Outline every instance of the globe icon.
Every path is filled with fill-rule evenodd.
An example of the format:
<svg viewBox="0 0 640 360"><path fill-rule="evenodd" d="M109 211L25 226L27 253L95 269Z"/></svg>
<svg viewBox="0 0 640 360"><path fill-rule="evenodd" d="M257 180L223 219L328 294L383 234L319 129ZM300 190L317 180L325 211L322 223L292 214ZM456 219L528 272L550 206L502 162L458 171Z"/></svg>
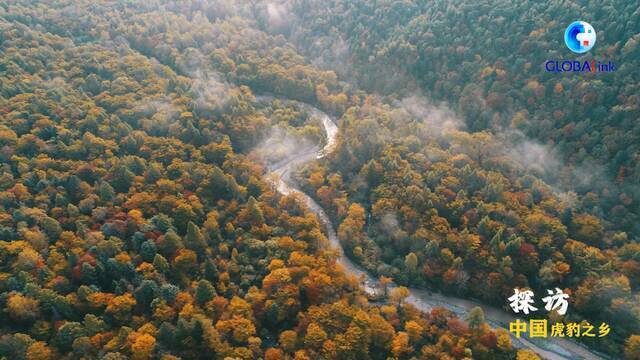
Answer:
<svg viewBox="0 0 640 360"><path fill-rule="evenodd" d="M567 46L570 50L576 53L584 53L590 50L596 44L596 33L594 28L589 23L582 21L575 21L568 26L565 32L564 38Z"/></svg>

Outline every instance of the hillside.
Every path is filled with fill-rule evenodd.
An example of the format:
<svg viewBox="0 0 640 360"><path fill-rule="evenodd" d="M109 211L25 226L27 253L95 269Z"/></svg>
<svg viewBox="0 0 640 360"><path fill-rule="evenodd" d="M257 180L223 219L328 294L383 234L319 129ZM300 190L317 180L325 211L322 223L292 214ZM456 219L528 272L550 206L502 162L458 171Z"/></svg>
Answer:
<svg viewBox="0 0 640 360"><path fill-rule="evenodd" d="M615 59L620 69L609 75L546 74L538 66L548 57L563 57L564 47L555 37L582 8L520 1L500 3L381 1L180 1L0 0L0 358L29 359L255 359L534 359L539 357L500 326L490 326L480 306L457 315L445 304L422 306L415 301L416 289L442 292L439 296L471 299L510 314L506 300L516 288L563 289L571 298L567 316L548 315L551 322L608 322L612 330L608 337L580 338L593 351L615 358L637 358L640 348L639 148L637 11L633 4L599 4L592 23L602 34L592 56ZM369 290L364 271L381 287Z"/></svg>

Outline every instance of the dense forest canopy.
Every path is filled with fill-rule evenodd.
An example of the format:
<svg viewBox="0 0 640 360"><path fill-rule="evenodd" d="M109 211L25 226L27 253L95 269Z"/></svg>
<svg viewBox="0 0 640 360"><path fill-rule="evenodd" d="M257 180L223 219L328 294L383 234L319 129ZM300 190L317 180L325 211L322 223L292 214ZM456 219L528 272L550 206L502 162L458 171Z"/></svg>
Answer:
<svg viewBox="0 0 640 360"><path fill-rule="evenodd" d="M436 101L446 100L472 131L485 130L519 132L539 141L562 165L545 168L545 179L592 198L598 197L597 203L582 203L581 207L611 222L613 227L638 235L640 231L638 196L640 192L640 128L637 121L640 110L640 75L636 70L640 64L640 8L635 1L586 1L579 4L556 1L535 2L526 0L510 1L329 1L302 0L287 3L292 21L285 30L315 64L335 69L340 75L352 79L362 87L394 96L421 93ZM587 19L597 30L598 44L591 52L573 57L562 41L565 27L576 19ZM581 75L549 73L545 68L546 60L614 61L618 68L614 73Z"/></svg>
<svg viewBox="0 0 640 360"><path fill-rule="evenodd" d="M427 288L504 307L514 288L563 289L572 296L569 314L550 314L550 321L607 321L613 330L609 337L584 340L589 346L615 358L640 359L639 134L639 7L632 1L606 1L567 6L563 2L375 1L178 1L0 0L0 357L23 359L225 358L304 359L532 359L538 357L529 350L516 349L507 331L487 325L480 309L462 320L442 307L424 313L406 302L407 287ZM328 213L347 256L374 275L399 284L385 300L367 298L358 280L339 265L318 218L294 195L282 195L268 176L270 164L286 160L287 154L310 152L328 139L317 116L303 102L334 116L339 126L337 149L302 167L293 179ZM614 59L619 67L616 73L580 76L546 74L541 68L544 59L566 56L560 36L565 24L589 12L600 41L589 56Z"/></svg>

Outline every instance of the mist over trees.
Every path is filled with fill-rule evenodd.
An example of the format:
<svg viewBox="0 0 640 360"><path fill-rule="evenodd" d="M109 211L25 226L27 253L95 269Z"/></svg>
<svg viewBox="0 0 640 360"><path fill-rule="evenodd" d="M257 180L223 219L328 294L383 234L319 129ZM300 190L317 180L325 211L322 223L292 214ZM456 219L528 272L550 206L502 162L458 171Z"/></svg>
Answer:
<svg viewBox="0 0 640 360"><path fill-rule="evenodd" d="M386 283L436 290L502 306L515 287L564 289L572 298L568 315L550 320L608 322L613 330L607 338L586 339L588 345L616 357L635 358L640 351L640 253L638 221L638 71L637 5L590 2L599 39L593 56L614 59L620 68L610 76L550 76L538 68L543 58L563 56L560 34L566 21L582 13L580 8L526 1L486 3L431 1L133 1L0 1L0 349L0 357L23 359L217 358L312 359L462 358L493 359L536 358L531 352L513 348L508 332L488 326L480 308L461 319L442 307L425 313L406 303L407 287L395 287L384 301L372 301L336 261L317 218L294 196L282 196L266 178L267 165L326 141L321 125L308 109L282 98L308 103L335 117L340 129L336 150L324 159L310 163L293 177L328 212L347 255Z"/></svg>
<svg viewBox="0 0 640 360"><path fill-rule="evenodd" d="M579 207L604 219L612 227L639 236L640 172L638 158L640 138L638 95L640 47L637 20L640 10L634 1L593 1L567 6L559 2L505 1L430 1L383 2L302 0L287 2L291 21L289 25L290 36L303 52L319 66L334 69L342 78L349 79L363 88L395 97L421 94L435 101L447 101L471 131L514 132L521 133L538 142L537 149L546 153L537 163L557 162L560 166L541 169L546 180L564 189L569 189L596 201L577 203ZM577 19L587 20L597 29L598 45L584 56L576 57L564 46L563 33L567 25ZM617 67L616 72L597 74L562 74L546 72L544 64L548 60L613 61ZM524 166L531 166L531 159L521 159Z"/></svg>

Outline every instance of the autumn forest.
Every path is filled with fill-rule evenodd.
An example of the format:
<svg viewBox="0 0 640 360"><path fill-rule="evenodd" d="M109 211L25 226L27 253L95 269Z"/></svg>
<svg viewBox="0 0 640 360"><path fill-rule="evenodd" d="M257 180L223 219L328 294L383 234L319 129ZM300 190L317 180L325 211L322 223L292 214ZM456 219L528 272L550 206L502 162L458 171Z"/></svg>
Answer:
<svg viewBox="0 0 640 360"><path fill-rule="evenodd" d="M57 359L310 359L640 359L640 71L640 7L633 1L585 1L583 5L533 1L213 0L0 0L0 359L52 360ZM557 287L570 296L566 315L544 311L533 314L552 323L607 323L612 331L606 336L529 342L516 339L502 319L514 315L507 300L518 288L541 294ZM550 74L544 71L544 59L569 56L560 36L567 23L589 13L600 41L588 56L615 59L619 70L610 74Z"/></svg>

